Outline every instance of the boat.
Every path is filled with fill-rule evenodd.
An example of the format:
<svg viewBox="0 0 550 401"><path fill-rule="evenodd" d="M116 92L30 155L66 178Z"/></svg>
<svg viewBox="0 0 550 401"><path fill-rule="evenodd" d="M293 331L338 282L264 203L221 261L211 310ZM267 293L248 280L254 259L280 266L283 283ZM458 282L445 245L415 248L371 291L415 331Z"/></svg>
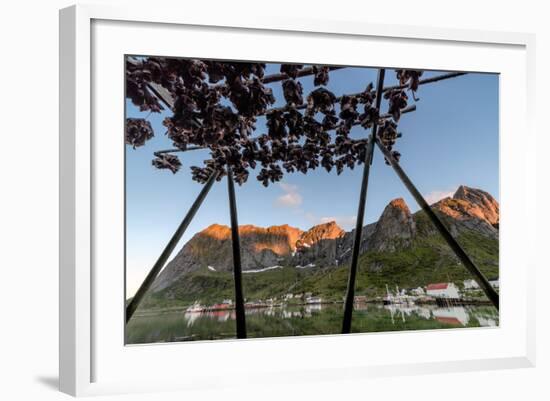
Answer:
<svg viewBox="0 0 550 401"><path fill-rule="evenodd" d="M387 283L386 286L386 294L383 299L383 304L385 305L389 305L395 303L394 297L393 296L390 292Z"/></svg>
<svg viewBox="0 0 550 401"><path fill-rule="evenodd" d="M383 299L383 305L397 304L414 305L415 301L414 297L404 294L400 293L399 289L400 288L396 287L396 294L392 295L386 283L386 294Z"/></svg>

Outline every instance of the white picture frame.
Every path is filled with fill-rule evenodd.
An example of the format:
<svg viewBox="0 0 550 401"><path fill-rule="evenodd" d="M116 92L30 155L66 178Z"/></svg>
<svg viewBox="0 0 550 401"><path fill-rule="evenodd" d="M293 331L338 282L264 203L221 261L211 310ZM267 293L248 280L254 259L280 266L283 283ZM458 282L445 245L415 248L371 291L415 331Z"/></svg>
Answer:
<svg viewBox="0 0 550 401"><path fill-rule="evenodd" d="M532 116L534 93L534 36L529 34L442 29L393 25L378 25L355 21L339 21L291 19L273 14L256 18L220 15L214 11L207 14L190 14L177 10L154 8L117 8L101 5L78 5L60 11L60 390L72 395L84 395L211 388L202 359L209 360L220 354L219 372L214 372L217 386L239 386L235 378L244 374L260 383L265 375L285 381L376 377L390 375L535 366L534 315L534 252L529 251L533 245L535 208L528 207L527 198L535 193L535 150L515 146L514 133L522 130L523 141L536 142ZM416 68L477 70L501 73L501 212L502 307L500 328L486 330L443 331L232 341L125 347L119 335L123 317L123 298L117 296L122 279L119 250L106 251L102 244L119 244L122 220L111 230L105 230L105 219L119 222L121 175L115 173L108 180L97 162L99 158L120 167L122 141L112 148L109 137L97 132L119 128L122 136L122 115L107 116L106 110L121 110L124 101L120 89L123 53L179 55L183 50L169 40L159 44L158 38L172 31L191 36L199 31L204 39L204 50L194 48L192 56L213 55L207 48L217 34L239 37L242 42L253 43L259 34L263 41L323 41L337 40L345 46L399 47ZM241 58L270 59L269 53L249 55L242 47L227 45L220 58ZM397 56L381 50L377 60L385 66L400 66ZM161 361L167 370L174 365L179 360L179 374L166 375L156 369ZM421 61L409 48L430 54L436 46L439 56ZM384 355L382 349L396 338L403 347L394 347L395 356ZM287 57L271 48L273 59L299 57L287 51ZM426 347L425 358L407 350L413 347ZM452 64L452 53L465 55L462 64ZM115 266L108 275L101 269L106 259ZM326 55L312 61L337 62L337 53L328 60ZM113 188L116 194L108 201L101 195ZM158 372L137 369L141 362ZM359 56L353 60L347 58L345 63L364 63ZM326 353L324 360L315 359L321 349ZM221 375L230 365L234 370L230 375ZM452 351L443 347L448 341L454 343ZM296 365L294 355L308 362ZM278 357L286 352L291 356L286 361ZM363 349L366 356L348 351ZM522 267L516 270L505 268L515 264ZM465 344L476 344L484 346L465 348ZM430 353L429 348L439 348L439 353ZM183 354L188 365L181 364ZM98 97L107 101L97 104Z"/></svg>

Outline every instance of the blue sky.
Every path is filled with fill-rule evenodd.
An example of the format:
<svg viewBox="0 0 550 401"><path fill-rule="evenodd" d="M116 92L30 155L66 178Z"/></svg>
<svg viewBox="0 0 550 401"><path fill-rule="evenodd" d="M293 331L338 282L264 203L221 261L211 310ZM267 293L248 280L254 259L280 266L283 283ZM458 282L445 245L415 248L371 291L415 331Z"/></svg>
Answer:
<svg viewBox="0 0 550 401"><path fill-rule="evenodd" d="M398 130L404 134L395 147L402 155L400 163L417 187L429 201L435 201L453 192L461 184L483 189L499 200L498 75L474 73L452 79L421 86L418 92L417 111L402 115ZM203 160L209 158L208 151L202 150L179 153L182 167L176 175L167 170L157 170L151 164L154 151L172 147L161 123L166 114L151 113L148 117L156 136L138 150L126 145L127 272L127 296L133 295L200 191L201 185L191 180L190 166L201 165ZM239 223L261 226L288 224L305 230L318 223L335 220L347 231L354 226L363 166L350 170L346 169L340 176L320 168L305 175L300 173L286 174L281 182L263 188L252 170L247 184L236 187ZM376 149L368 189L365 223L376 221L390 200L403 197L413 212L419 208L390 167L385 165L381 153ZM227 184L225 180L215 184L173 255L197 232L214 223L229 225L229 211L227 197ZM337 95L362 91L368 83L376 81L376 70L368 68L348 68L331 72L328 88ZM149 113L142 113L127 101L127 117L145 117ZM276 106L284 104L280 83L272 83L272 87L277 101ZM300 78L306 96L313 88L313 77ZM356 138L366 137L368 133L360 127L353 127L352 136ZM396 83L394 70L387 70L385 85ZM256 133L266 133L264 118L258 121ZM279 64L268 64L267 73L278 72ZM425 72L423 79L442 72ZM382 112L388 109L383 101Z"/></svg>

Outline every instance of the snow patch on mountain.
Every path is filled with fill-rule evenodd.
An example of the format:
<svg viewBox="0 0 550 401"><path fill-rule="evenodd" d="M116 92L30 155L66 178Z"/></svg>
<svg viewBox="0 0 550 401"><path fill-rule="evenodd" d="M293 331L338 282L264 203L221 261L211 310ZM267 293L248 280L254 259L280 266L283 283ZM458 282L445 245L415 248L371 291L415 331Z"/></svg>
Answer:
<svg viewBox="0 0 550 401"><path fill-rule="evenodd" d="M248 270L242 272L243 274L248 273L259 273L275 269L282 268L282 266L276 265L274 266L267 267L262 269Z"/></svg>

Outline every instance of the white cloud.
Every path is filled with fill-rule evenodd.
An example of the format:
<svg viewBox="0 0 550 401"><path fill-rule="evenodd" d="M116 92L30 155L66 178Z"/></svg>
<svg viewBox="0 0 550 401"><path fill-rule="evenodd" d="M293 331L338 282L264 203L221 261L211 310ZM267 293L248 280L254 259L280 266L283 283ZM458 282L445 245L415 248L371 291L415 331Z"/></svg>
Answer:
<svg viewBox="0 0 550 401"><path fill-rule="evenodd" d="M299 192L298 186L284 183L280 183L279 186L283 190L284 194L278 197L275 201L275 205L285 207L295 208L302 204L303 199Z"/></svg>
<svg viewBox="0 0 550 401"><path fill-rule="evenodd" d="M275 199L274 203L276 206L285 207L293 209L293 212L304 217L312 225L316 225L329 222L334 221L342 228L349 231L355 227L356 216L319 216L313 213L305 211L300 207L303 203L303 199L300 193L300 188L296 185L284 183L279 183L278 185L284 193Z"/></svg>
<svg viewBox="0 0 550 401"><path fill-rule="evenodd" d="M452 197L456 191L456 189L452 190L434 190L429 193L425 196L427 203L431 205L442 199L449 197Z"/></svg>

